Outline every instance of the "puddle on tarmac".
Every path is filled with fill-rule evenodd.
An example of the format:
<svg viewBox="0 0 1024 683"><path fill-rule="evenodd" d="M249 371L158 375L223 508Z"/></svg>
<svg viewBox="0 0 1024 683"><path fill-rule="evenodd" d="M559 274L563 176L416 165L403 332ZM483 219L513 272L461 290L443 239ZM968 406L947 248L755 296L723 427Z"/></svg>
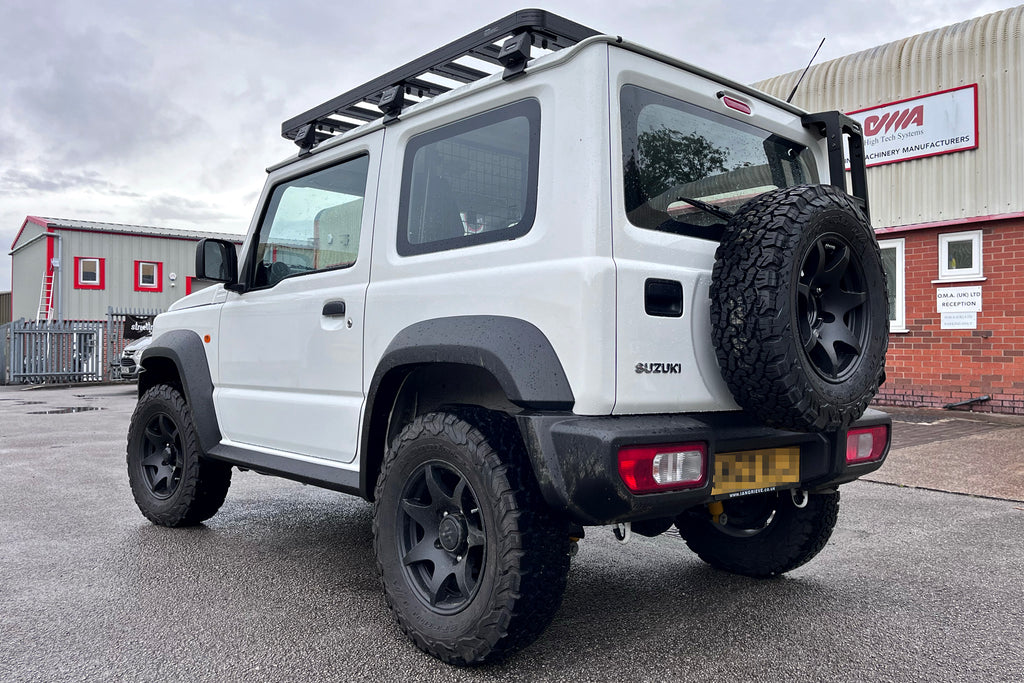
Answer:
<svg viewBox="0 0 1024 683"><path fill-rule="evenodd" d="M31 411L26 414L41 415L66 414L102 410L105 408L99 407L87 406L85 407L66 407L54 408L42 411Z"/></svg>

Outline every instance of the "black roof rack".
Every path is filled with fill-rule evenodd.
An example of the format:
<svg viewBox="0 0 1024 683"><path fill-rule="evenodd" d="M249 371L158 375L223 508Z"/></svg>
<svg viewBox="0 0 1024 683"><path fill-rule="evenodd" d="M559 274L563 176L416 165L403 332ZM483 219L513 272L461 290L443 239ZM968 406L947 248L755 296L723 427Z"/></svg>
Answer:
<svg viewBox="0 0 1024 683"><path fill-rule="evenodd" d="M494 66L504 67L504 78L509 79L523 73L531 54L531 45L553 51L571 46L600 32L543 10L528 9L518 11L431 52L284 122L282 126L282 137L293 140L305 154L322 141L383 116L385 124L397 119L406 103L405 95L421 98L434 97L462 84L492 75ZM483 62L481 69L458 62L462 57L464 62ZM500 48L495 43L508 37ZM455 83L450 87L444 84L445 80Z"/></svg>

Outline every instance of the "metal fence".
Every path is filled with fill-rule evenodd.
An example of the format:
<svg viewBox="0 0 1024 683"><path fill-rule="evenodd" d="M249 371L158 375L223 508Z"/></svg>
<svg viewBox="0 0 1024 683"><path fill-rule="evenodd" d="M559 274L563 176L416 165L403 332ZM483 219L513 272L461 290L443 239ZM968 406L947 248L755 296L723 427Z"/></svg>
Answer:
<svg viewBox="0 0 1024 683"><path fill-rule="evenodd" d="M103 346L104 322L56 321L26 321L22 319L11 323L8 332L8 382L14 384L64 383L98 381L104 379Z"/></svg>
<svg viewBox="0 0 1024 683"><path fill-rule="evenodd" d="M106 329L106 345L109 368L109 376L111 380L118 381L122 379L120 359L125 346L137 337L126 336L126 323L132 317L154 317L163 311L159 309L116 309L108 306Z"/></svg>
<svg viewBox="0 0 1024 683"><path fill-rule="evenodd" d="M120 358L124 348L133 338L147 333L133 328L137 318L152 318L163 311L156 309L114 309L110 307L105 321L28 321L22 319L0 326L0 384L30 384L87 382L109 380L117 381L122 380Z"/></svg>
<svg viewBox="0 0 1024 683"><path fill-rule="evenodd" d="M8 355L10 332L13 323L8 322L0 326L0 385L4 385L8 384L8 361L7 363Z"/></svg>

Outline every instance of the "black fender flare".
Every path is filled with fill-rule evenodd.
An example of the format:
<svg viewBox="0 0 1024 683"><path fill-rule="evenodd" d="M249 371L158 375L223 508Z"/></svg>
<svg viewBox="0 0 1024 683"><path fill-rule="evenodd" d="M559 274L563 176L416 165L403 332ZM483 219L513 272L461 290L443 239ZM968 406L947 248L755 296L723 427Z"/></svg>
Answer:
<svg viewBox="0 0 1024 683"><path fill-rule="evenodd" d="M153 384L158 383L159 379L147 381L146 373L162 359L170 361L175 366L185 399L191 408L201 447L205 454L220 443L221 438L213 400L213 384L203 343L198 334L190 330L179 329L166 332L157 337L151 345L144 350L140 359L141 372L139 382L140 395Z"/></svg>
<svg viewBox="0 0 1024 683"><path fill-rule="evenodd" d="M571 411L575 401L567 376L554 348L543 332L533 324L522 319L504 316L455 316L418 322L400 331L392 340L382 355L369 386L361 440L361 489L366 497L372 497L376 468L382 455L392 401L405 374L403 368L442 363L479 367L491 374L511 402L528 410Z"/></svg>

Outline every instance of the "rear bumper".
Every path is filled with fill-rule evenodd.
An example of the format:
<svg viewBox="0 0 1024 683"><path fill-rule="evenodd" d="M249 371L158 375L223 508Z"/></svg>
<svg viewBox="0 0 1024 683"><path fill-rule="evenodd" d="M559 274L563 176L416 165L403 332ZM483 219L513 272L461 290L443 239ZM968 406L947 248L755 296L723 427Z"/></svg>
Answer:
<svg viewBox="0 0 1024 683"><path fill-rule="evenodd" d="M763 491L792 488L814 491L830 489L878 469L886 461L889 443L877 461L850 465L846 463L846 432L826 433L798 433L764 427L742 412L701 414L588 417L565 414L524 414L518 418L541 490L548 504L574 521L586 526L673 516L690 507L738 494L712 495L711 476L702 488L681 491L638 494L630 492L618 474L618 450L623 447L650 444L701 442L707 443L709 472L714 472L715 453L798 446L800 453L800 482L758 490ZM869 409L851 428L888 425L891 441L891 418L884 413Z"/></svg>

